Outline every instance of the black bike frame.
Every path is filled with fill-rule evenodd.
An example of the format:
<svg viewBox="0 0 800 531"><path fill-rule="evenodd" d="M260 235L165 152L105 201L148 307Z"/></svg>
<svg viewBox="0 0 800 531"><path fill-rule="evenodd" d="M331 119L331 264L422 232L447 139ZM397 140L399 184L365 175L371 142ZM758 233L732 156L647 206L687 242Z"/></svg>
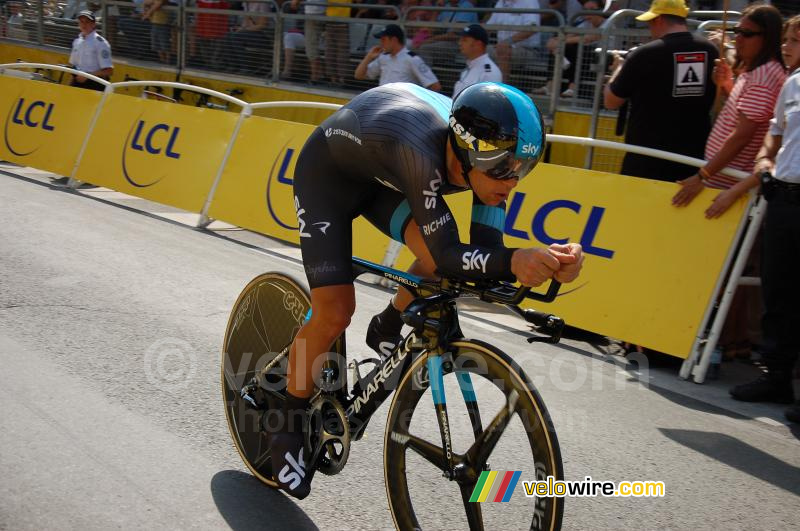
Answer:
<svg viewBox="0 0 800 531"><path fill-rule="evenodd" d="M402 345L379 363L364 377L353 383L351 398L345 400L342 405L345 409L353 438L357 439L373 414L394 391L410 367L412 359L412 349ZM363 274L370 273L378 275L403 285L417 296L421 288L433 292L437 290L439 284L425 281L422 278L353 257L354 279Z"/></svg>
<svg viewBox="0 0 800 531"><path fill-rule="evenodd" d="M368 375L354 382L350 398L344 398L342 405L345 409L353 438L358 439L372 415L394 391L409 369L415 354L428 350L425 346L413 346L401 345L371 370ZM401 284L419 298L423 292L430 292L431 296L424 299L424 305L410 317L415 321L406 323L420 330L433 323L423 311L430 305L441 305L447 315L442 324L448 324L448 329L439 331L440 337L434 350L439 352L452 336L461 337L458 316L453 302L465 286L455 288L456 293L442 293L440 281L427 281L419 277L353 257L353 279L370 272ZM552 281L546 294L529 293L529 287L518 288L510 284L503 286L505 290L494 287L490 300L512 305L518 304L525 298L549 302L554 300L560 287L558 282ZM442 359L437 356L434 363L429 365L431 386L439 422L447 424L441 378ZM459 378L459 384L468 406L474 401L474 393L469 374ZM475 423L481 424L478 413L469 408L474 430L478 428ZM408 316L412 304L403 315ZM443 437L449 430L443 428ZM449 447L449 440L443 442ZM481 290L465 290L477 292Z"/></svg>

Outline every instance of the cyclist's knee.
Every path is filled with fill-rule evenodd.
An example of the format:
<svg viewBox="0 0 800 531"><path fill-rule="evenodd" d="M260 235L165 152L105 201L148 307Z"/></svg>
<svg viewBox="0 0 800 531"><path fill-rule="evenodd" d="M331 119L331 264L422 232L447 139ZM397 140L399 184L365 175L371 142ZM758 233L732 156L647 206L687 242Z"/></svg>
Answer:
<svg viewBox="0 0 800 531"><path fill-rule="evenodd" d="M355 310L355 298L344 296L335 298L323 297L319 297L314 300L312 307L312 316L309 324L317 335L334 341L349 325L353 314Z"/></svg>
<svg viewBox="0 0 800 531"><path fill-rule="evenodd" d="M321 312L313 317L309 323L313 328L314 332L320 336L328 339L331 341L335 340L349 325L351 321L351 314L341 313L334 310L329 312Z"/></svg>

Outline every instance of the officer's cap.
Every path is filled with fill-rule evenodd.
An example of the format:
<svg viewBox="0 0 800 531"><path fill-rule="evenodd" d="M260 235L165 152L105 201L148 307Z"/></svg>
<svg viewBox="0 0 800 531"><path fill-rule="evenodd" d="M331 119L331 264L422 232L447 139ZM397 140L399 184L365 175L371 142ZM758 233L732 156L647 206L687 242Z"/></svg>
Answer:
<svg viewBox="0 0 800 531"><path fill-rule="evenodd" d="M489 37L487 31L479 24L470 24L463 29L462 36L466 36L471 37L484 43L488 45Z"/></svg>
<svg viewBox="0 0 800 531"><path fill-rule="evenodd" d="M405 36L402 28L395 24L388 24L385 28L378 32L374 34L374 38L380 38L385 36L390 37L396 37L401 43L405 41Z"/></svg>
<svg viewBox="0 0 800 531"><path fill-rule="evenodd" d="M96 22L96 18L92 11L88 10L83 10L78 13L78 14L77 18L80 19L81 17L85 17L92 22Z"/></svg>

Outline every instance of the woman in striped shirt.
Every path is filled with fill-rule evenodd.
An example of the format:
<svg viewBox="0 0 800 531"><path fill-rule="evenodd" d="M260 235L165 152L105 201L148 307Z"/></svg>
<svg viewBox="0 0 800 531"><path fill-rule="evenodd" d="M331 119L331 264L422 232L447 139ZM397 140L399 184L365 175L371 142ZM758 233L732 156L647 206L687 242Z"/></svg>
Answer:
<svg viewBox="0 0 800 531"><path fill-rule="evenodd" d="M786 77L781 51L782 19L778 10L772 6L753 4L745 9L738 25L734 30L735 36L736 62L732 70L738 74L734 83L731 69L724 60L718 60L714 71L715 81L728 98L712 129L706 144L705 157L708 162L697 174L679 182L681 188L672 199L673 206L686 206L707 186L723 190L716 197L706 212L706 218L719 217L746 191L746 187L734 186L738 180L718 173L727 166L749 173L753 172L754 160L766 134L777 97Z"/></svg>

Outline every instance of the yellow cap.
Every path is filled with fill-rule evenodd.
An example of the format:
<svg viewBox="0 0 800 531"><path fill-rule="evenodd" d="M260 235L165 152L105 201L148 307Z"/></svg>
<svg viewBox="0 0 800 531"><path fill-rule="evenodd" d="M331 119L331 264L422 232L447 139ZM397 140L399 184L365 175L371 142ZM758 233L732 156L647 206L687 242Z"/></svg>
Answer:
<svg viewBox="0 0 800 531"><path fill-rule="evenodd" d="M689 12L689 9L684 0L653 0L649 10L636 18L636 20L643 21L650 21L661 15L672 15L684 18L686 18Z"/></svg>

